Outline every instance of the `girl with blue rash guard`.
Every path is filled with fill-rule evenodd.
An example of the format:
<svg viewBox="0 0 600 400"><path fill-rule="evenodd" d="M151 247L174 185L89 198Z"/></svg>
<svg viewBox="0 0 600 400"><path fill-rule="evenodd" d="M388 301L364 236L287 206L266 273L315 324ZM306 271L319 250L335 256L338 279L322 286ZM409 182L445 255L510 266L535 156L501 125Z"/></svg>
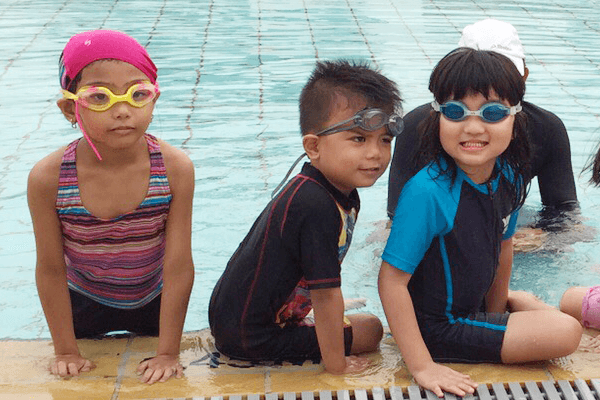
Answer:
<svg viewBox="0 0 600 400"><path fill-rule="evenodd" d="M514 363L548 359L569 354L576 349L581 337L581 327L575 319L525 293L508 292L513 254L512 242L518 211L526 198L526 187L523 183L530 158L530 149L525 132L526 116L520 112L526 85L514 64L506 57L495 52L460 48L446 55L432 71L429 87L435 98L430 114L421 127L419 149L426 166L408 182L401 192L379 275L379 291L388 323L406 364L418 384L442 397L445 390L462 396L473 391L478 385L468 377L436 362L491 362Z"/></svg>

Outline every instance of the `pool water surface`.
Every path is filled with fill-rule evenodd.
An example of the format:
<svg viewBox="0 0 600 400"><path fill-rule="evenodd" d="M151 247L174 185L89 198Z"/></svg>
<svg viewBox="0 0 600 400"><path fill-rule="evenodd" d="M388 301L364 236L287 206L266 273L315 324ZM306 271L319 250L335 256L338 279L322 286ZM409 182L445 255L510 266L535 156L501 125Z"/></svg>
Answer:
<svg viewBox="0 0 600 400"><path fill-rule="evenodd" d="M80 136L61 115L55 104L59 91L57 61L64 44L76 32L101 28L125 31L146 46L158 68L161 94L149 132L184 150L196 165L193 236L193 252L196 274L185 330L208 328L207 309L210 293L226 264L294 160L302 153L298 124L297 98L317 60L344 58L368 61L400 85L406 112L432 99L427 89L429 75L436 62L457 45L463 26L490 16L515 25L525 48L529 71L526 99L557 114L565 122L571 141L572 158L581 210L579 225L568 232L553 234L545 250L516 255L512 288L530 290L555 306L567 286L600 283L600 247L596 230L600 223L600 189L588 185L589 175L580 173L600 140L600 3L596 0L526 1L372 0L293 1L257 0L183 1L2 0L0 6L0 124L3 128L0 154L0 338L29 339L50 337L36 292L34 276L35 246L26 199L26 181L29 170L40 158ZM373 187L360 190L362 206L351 247L342 267L344 297L367 297L365 310L385 319L375 285L385 239L387 172ZM524 221L535 219L541 203L535 181L523 211Z"/></svg>

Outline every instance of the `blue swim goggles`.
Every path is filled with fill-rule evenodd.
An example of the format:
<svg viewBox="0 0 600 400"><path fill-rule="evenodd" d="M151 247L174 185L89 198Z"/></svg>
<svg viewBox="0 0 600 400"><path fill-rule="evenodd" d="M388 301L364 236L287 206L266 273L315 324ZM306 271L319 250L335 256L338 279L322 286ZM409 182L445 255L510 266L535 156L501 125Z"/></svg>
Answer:
<svg viewBox="0 0 600 400"><path fill-rule="evenodd" d="M514 115L522 110L522 107L520 103L512 107L508 107L498 102L492 102L484 104L481 108L475 111L470 111L465 104L459 101L449 101L440 105L437 101L433 101L431 105L434 110L440 113L449 120L457 122L465 119L469 116L477 116L487 123L496 123L501 121L510 115Z"/></svg>

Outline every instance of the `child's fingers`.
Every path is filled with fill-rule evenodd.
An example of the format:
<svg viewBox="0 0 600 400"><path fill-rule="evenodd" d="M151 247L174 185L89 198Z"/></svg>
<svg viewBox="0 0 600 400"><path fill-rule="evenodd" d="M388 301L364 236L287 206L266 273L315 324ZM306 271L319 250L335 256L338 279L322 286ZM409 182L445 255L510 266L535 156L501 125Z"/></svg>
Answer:
<svg viewBox="0 0 600 400"><path fill-rule="evenodd" d="M159 381L161 382L165 382L171 377L175 374L175 369L170 367L169 367L165 369L162 376Z"/></svg>
<svg viewBox="0 0 600 400"><path fill-rule="evenodd" d="M439 385L435 385L434 387L430 389L437 397L442 398L444 395L442 390L440 386Z"/></svg>
<svg viewBox="0 0 600 400"><path fill-rule="evenodd" d="M144 373L148 367L149 362L148 360L144 360L138 365L137 370L138 375L140 375Z"/></svg>
<svg viewBox="0 0 600 400"><path fill-rule="evenodd" d="M91 370L96 368L96 365L92 362L89 360L85 360L85 362L83 366L80 370L82 372L86 372L91 371Z"/></svg>
<svg viewBox="0 0 600 400"><path fill-rule="evenodd" d="M176 367L176 377L179 378L183 377L183 367L179 362Z"/></svg>
<svg viewBox="0 0 600 400"><path fill-rule="evenodd" d="M149 367L145 371L141 378L142 383L147 383L151 384L158 380L162 375L162 371L158 370L153 370L153 369Z"/></svg>
<svg viewBox="0 0 600 400"><path fill-rule="evenodd" d="M474 386L470 384L462 383L463 384L459 384L459 388L465 392L471 394L473 394L477 386L476 385Z"/></svg>
<svg viewBox="0 0 600 400"><path fill-rule="evenodd" d="M466 395L466 392L459 388L459 386L455 385L439 385L441 386L436 386L436 390L434 392L437 396L438 397L444 397L444 391L450 393L454 394L458 396L462 397Z"/></svg>
<svg viewBox="0 0 600 400"><path fill-rule="evenodd" d="M137 369L138 375L141 375L140 380L143 383L152 384L158 382L164 382L174 376L179 378L183 376L183 366L178 362L158 362L156 357L151 359L142 360Z"/></svg>
<svg viewBox="0 0 600 400"><path fill-rule="evenodd" d="M70 365L70 364L64 361L61 361L57 363L57 375L59 375L61 377L65 377L69 375Z"/></svg>
<svg viewBox="0 0 600 400"><path fill-rule="evenodd" d="M50 370L51 374L56 375L58 375L58 363L56 362L52 362L50 366Z"/></svg>
<svg viewBox="0 0 600 400"><path fill-rule="evenodd" d="M71 362L67 364L68 375L74 376L78 376L79 374L79 369L76 363L72 362Z"/></svg>
<svg viewBox="0 0 600 400"><path fill-rule="evenodd" d="M476 386L477 388L477 383L471 380L468 375L461 374L463 378L462 377L462 382L454 383L448 386L443 386L443 390L450 392L462 397L466 395L466 394L470 394L474 393Z"/></svg>

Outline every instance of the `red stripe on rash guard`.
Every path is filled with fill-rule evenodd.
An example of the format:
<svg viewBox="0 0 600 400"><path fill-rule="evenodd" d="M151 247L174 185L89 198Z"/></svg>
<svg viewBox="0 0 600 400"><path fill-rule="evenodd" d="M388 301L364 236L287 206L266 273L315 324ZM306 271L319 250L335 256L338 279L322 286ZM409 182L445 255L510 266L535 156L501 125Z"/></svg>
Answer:
<svg viewBox="0 0 600 400"><path fill-rule="evenodd" d="M291 189L298 180L299 179L293 179L291 183L287 185L282 192L276 199L271 208L267 221L267 225L265 230L263 242L257 264L257 267L252 282L250 286L241 317L241 324L242 330L241 335L243 339L246 335L245 329L246 325L245 322L250 304L255 288L257 282L261 272L267 243L268 243L267 238L269 233L273 215L277 204L286 192ZM295 189L291 197L293 198L299 187L307 181L303 179ZM287 213L287 207L286 209L286 215ZM285 222L285 215L284 220Z"/></svg>
<svg viewBox="0 0 600 400"><path fill-rule="evenodd" d="M283 234L283 232L289 209L290 206L296 194L301 187L309 178L305 177L302 177L305 179L296 179L301 181L296 187L293 192L291 196L289 198L286 204L284 215L283 219L282 217L282 222L280 226L280 234Z"/></svg>
<svg viewBox="0 0 600 400"><path fill-rule="evenodd" d="M317 280L305 281L310 285L314 285L318 284L335 282L341 280L338 278L331 278L327 279L323 279Z"/></svg>

